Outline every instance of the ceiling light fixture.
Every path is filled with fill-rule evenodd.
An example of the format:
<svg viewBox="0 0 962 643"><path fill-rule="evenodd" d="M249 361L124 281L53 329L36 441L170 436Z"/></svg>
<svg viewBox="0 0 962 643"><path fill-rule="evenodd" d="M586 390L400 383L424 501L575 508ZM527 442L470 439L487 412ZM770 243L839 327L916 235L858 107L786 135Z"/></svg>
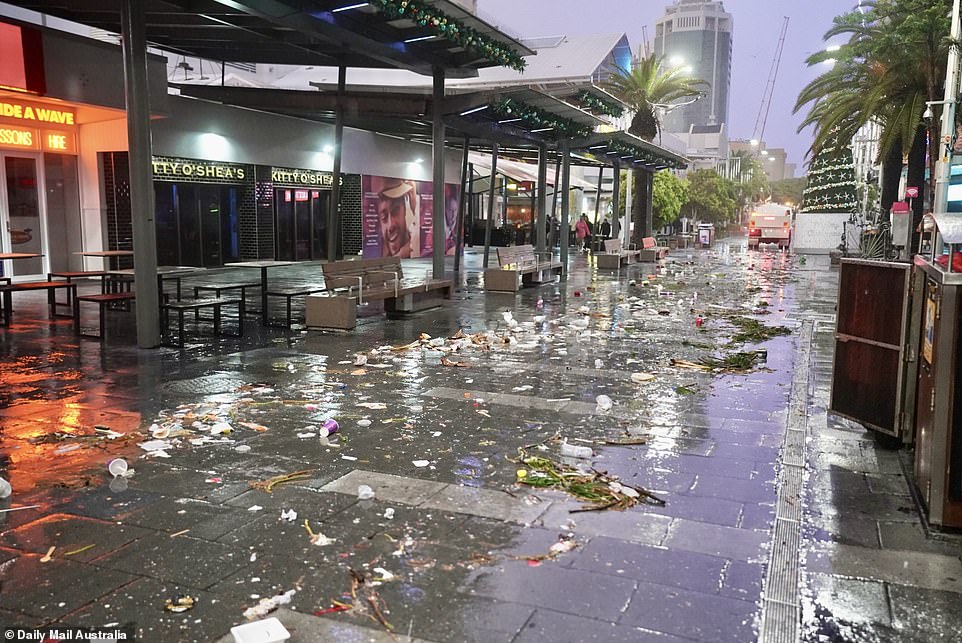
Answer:
<svg viewBox="0 0 962 643"><path fill-rule="evenodd" d="M336 13L364 7L369 5L369 2L361 2L337 8L331 10L332 13Z"/></svg>
<svg viewBox="0 0 962 643"><path fill-rule="evenodd" d="M464 116L481 111L487 109L488 105L484 105L477 107L473 108L460 113L459 116Z"/></svg>

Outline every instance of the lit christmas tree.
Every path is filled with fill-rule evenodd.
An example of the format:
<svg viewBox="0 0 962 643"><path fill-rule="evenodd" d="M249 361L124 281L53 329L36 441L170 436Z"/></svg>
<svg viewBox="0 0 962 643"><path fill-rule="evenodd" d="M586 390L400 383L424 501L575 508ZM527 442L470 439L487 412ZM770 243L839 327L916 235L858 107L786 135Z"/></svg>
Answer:
<svg viewBox="0 0 962 643"><path fill-rule="evenodd" d="M853 156L849 145L840 143L835 137L817 153L808 170L808 183L803 193L802 212L833 213L849 213L855 211L858 205Z"/></svg>

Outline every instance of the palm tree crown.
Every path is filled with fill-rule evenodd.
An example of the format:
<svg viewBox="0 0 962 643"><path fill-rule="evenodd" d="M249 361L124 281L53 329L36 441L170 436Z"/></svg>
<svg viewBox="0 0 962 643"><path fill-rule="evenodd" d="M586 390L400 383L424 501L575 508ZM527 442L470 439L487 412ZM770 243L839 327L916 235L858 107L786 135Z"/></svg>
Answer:
<svg viewBox="0 0 962 643"><path fill-rule="evenodd" d="M618 68L605 85L608 90L635 110L636 114L628 131L650 141L658 134L660 123L655 106L667 105L682 99L702 96L709 83L687 76L682 68L676 67L665 68L662 58L652 54L640 60L632 69Z"/></svg>

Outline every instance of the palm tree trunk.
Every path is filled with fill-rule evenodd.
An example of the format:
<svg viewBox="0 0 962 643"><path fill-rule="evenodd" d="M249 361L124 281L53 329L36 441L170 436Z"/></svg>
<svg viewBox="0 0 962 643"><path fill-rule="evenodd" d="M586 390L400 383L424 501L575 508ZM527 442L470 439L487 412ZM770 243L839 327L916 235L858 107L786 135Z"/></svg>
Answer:
<svg viewBox="0 0 962 643"><path fill-rule="evenodd" d="M902 163L902 150L901 141L896 141L892 146L890 150L883 160L882 179L880 199L880 205L883 213L888 213L898 197L898 189L901 177Z"/></svg>
<svg viewBox="0 0 962 643"><path fill-rule="evenodd" d="M924 126L918 127L909 152L907 171L907 185L919 188L921 194L925 184L926 154L926 130ZM910 248L917 248L918 236L914 231L922 219L924 200L922 197L913 200L912 225L913 234Z"/></svg>

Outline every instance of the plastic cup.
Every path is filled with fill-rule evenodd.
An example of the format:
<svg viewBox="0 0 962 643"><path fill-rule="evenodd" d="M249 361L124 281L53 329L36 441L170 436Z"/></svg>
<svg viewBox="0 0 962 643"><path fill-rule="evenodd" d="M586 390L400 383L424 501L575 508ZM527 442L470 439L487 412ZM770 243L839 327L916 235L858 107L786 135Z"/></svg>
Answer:
<svg viewBox="0 0 962 643"><path fill-rule="evenodd" d="M320 437L328 437L338 432L339 426L335 420L331 419L326 419L323 423L319 430Z"/></svg>
<svg viewBox="0 0 962 643"><path fill-rule="evenodd" d="M123 476L128 469L128 463L123 459L117 458L110 461L107 466L109 473L115 477Z"/></svg>
<svg viewBox="0 0 962 643"><path fill-rule="evenodd" d="M9 482L5 478L0 477L0 500L9 497L12 493L12 488Z"/></svg>
<svg viewBox="0 0 962 643"><path fill-rule="evenodd" d="M369 500L375 498L375 493L372 488L367 485L359 485L357 494L359 500Z"/></svg>

